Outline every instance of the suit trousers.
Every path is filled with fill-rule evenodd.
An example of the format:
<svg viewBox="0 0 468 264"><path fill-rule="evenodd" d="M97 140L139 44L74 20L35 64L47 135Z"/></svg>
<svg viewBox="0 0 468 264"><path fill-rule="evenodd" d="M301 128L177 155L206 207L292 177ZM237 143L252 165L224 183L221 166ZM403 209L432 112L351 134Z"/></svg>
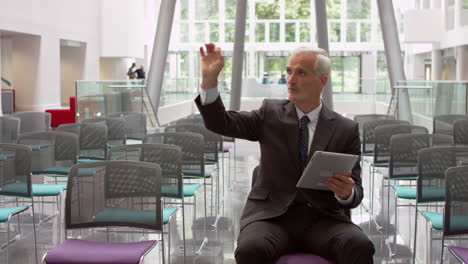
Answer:
<svg viewBox="0 0 468 264"><path fill-rule="evenodd" d="M375 249L373 244L360 228L349 222L344 222L322 214L317 214L317 211L306 205L291 205L284 214L275 218L252 222L243 228L240 233L238 239L238 243L235 254L237 264L270 264L275 262L280 256L290 253L310 253L319 255L338 264L358 264L373 263L373 256Z"/></svg>

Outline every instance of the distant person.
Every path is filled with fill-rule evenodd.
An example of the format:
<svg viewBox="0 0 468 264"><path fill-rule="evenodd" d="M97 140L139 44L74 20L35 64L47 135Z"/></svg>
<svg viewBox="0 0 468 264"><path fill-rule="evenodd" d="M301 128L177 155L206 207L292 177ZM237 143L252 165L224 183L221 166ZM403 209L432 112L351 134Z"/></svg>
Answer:
<svg viewBox="0 0 468 264"><path fill-rule="evenodd" d="M136 63L132 63L131 67L128 70L127 75L129 78L130 79L135 79L136 77L135 70L136 72Z"/></svg>
<svg viewBox="0 0 468 264"><path fill-rule="evenodd" d="M140 68L139 68L135 71L136 75L136 78L139 79L145 79L145 75L144 66L142 65L141 64Z"/></svg>

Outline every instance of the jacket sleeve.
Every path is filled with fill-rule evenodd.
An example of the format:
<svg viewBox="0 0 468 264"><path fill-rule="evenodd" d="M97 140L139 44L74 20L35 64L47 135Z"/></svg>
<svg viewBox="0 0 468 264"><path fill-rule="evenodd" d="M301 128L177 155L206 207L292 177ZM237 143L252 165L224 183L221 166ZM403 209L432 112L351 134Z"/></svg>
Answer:
<svg viewBox="0 0 468 264"><path fill-rule="evenodd" d="M350 154L359 155L359 159L356 162L352 170L352 177L355 183L354 190L354 198L353 202L348 205L342 207L349 208L354 208L358 206L362 202L363 196L363 189L362 185L360 159L361 161L361 144L359 134L358 126L356 123L355 126L350 134L348 141L347 146L345 153Z"/></svg>
<svg viewBox="0 0 468 264"><path fill-rule="evenodd" d="M248 112L244 111L236 112L238 111L227 111L219 95L213 103L202 105L201 102L200 95L194 100L203 118L204 122L206 128L218 134L226 136L240 138L255 141L259 141L262 135L261 124L263 120L263 114L265 110L265 100L259 109Z"/></svg>

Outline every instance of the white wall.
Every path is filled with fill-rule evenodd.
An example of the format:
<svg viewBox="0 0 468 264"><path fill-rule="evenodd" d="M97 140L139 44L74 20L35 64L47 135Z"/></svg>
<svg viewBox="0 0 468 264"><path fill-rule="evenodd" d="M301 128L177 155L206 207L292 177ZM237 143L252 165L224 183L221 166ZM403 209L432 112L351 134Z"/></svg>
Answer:
<svg viewBox="0 0 468 264"><path fill-rule="evenodd" d="M12 41L11 37L2 37L4 38L0 38L1 46L1 57L0 61L1 69L1 76L8 80L8 81L12 82L12 85L14 85L12 78L13 78L12 73ZM2 90L3 89L11 88L2 83L1 86Z"/></svg>
<svg viewBox="0 0 468 264"><path fill-rule="evenodd" d="M12 60L13 77L12 82L17 90L16 102L19 111L32 110L41 110L48 108L60 106L60 39L67 39L86 43L86 49L83 79L94 80L98 79L99 74L100 36L100 4L94 0L82 0L78 1L66 0L43 0L39 1L29 0L3 0L0 12L0 30L12 32L13 45Z"/></svg>
<svg viewBox="0 0 468 264"><path fill-rule="evenodd" d="M144 58L144 17L145 13L144 6L144 0L101 0L101 56L106 57L133 57Z"/></svg>
<svg viewBox="0 0 468 264"><path fill-rule="evenodd" d="M85 59L86 49L85 45L83 43L82 47L78 47L62 46L60 48L60 83L61 106L69 106L69 97L75 95L75 80L82 80L84 76L84 63Z"/></svg>
<svg viewBox="0 0 468 264"><path fill-rule="evenodd" d="M135 58L100 58L100 80L124 80L128 79L127 74L128 70L133 62L135 62ZM138 68L140 66L137 64Z"/></svg>

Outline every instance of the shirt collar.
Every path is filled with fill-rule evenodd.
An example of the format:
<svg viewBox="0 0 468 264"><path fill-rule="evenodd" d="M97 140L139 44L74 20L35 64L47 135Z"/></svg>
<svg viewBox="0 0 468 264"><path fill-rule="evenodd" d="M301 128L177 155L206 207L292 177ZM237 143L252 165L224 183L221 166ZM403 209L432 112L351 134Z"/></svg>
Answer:
<svg viewBox="0 0 468 264"><path fill-rule="evenodd" d="M307 115L309 119L311 124L315 123L317 121L322 108L322 103L320 100L320 105L312 111L306 114L302 112L299 108L295 107L296 108L296 112L298 117L298 120L302 120L300 119L305 115Z"/></svg>

